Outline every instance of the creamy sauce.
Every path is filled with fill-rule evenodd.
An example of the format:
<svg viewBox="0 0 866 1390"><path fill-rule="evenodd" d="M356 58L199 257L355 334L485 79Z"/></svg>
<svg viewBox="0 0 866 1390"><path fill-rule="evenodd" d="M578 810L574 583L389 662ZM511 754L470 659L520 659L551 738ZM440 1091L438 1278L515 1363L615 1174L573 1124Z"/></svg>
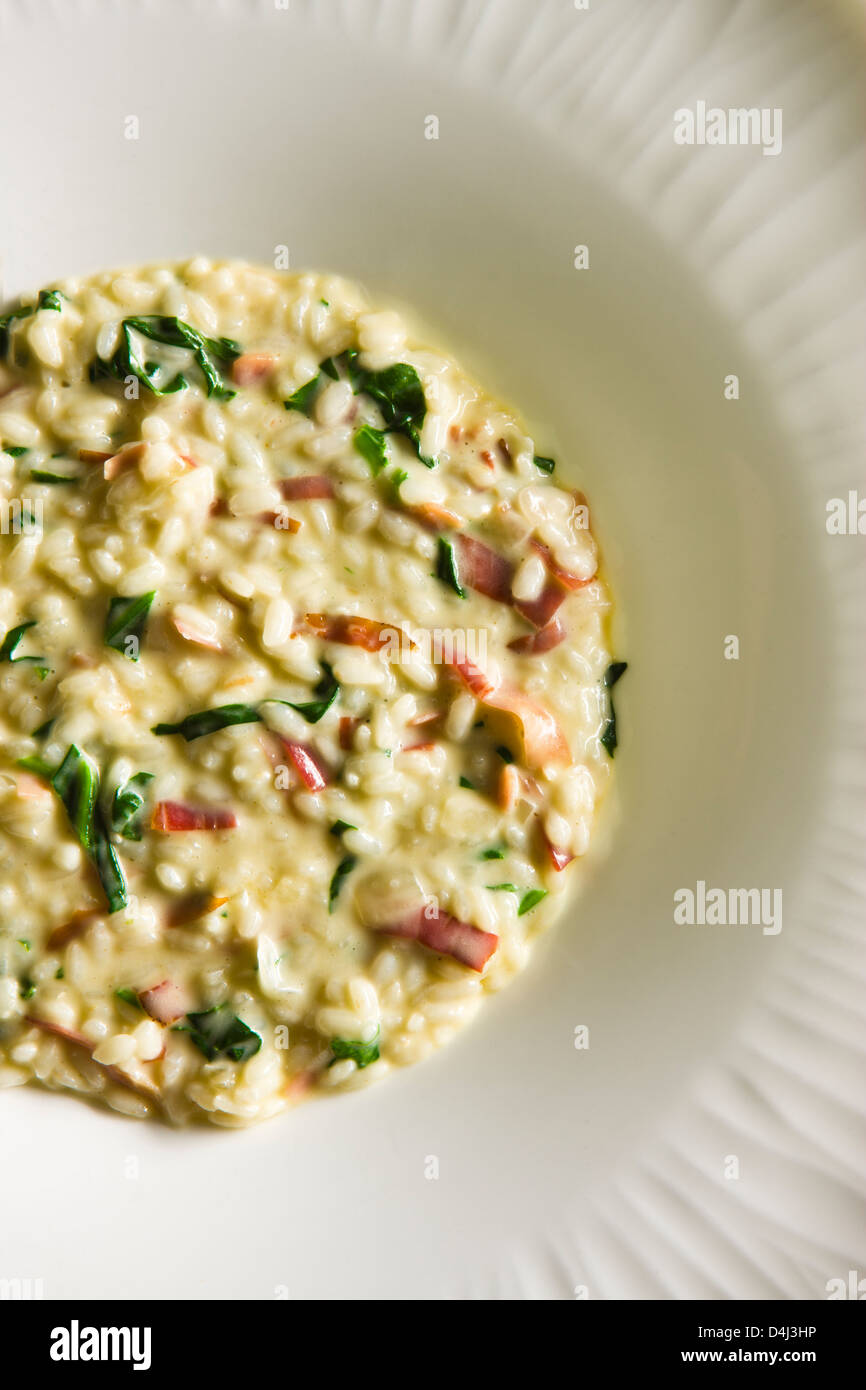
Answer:
<svg viewBox="0 0 866 1390"><path fill-rule="evenodd" d="M487 396L450 358L409 342L399 316L371 308L359 288L331 276L293 275L203 260L68 281L8 325L0 382L0 844L0 1082L31 1081L98 1094L124 1112L241 1124L273 1114L319 1088L355 1087L438 1048L528 960L532 938L560 912L610 774L609 603L583 496L569 491L512 414Z"/></svg>

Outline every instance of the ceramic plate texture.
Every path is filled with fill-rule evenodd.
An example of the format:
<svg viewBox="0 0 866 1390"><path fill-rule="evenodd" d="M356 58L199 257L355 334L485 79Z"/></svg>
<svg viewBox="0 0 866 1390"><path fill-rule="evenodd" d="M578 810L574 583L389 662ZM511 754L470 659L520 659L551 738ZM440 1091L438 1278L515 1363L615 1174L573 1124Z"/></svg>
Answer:
<svg viewBox="0 0 866 1390"><path fill-rule="evenodd" d="M0 1277L41 1280L45 1297L827 1298L829 1281L862 1270L864 997L866 536L828 531L828 504L864 487L863 7L807 0L463 0L310 0L131 4L5 0L0 16L6 134L0 153L4 299L71 273L202 252L273 263L276 246L288 246L292 265L335 269L413 314L420 329L526 414L542 449L582 475L620 604L618 653L631 663L621 687L618 796L587 892L537 949L532 967L449 1048L375 1089L313 1104L250 1132L177 1132L124 1120L62 1096L21 1089L0 1096ZM673 895L697 887L767 891L763 924L680 925ZM676 143L677 111L764 109L768 140L753 144ZM774 111L781 111L781 149L767 153Z"/></svg>

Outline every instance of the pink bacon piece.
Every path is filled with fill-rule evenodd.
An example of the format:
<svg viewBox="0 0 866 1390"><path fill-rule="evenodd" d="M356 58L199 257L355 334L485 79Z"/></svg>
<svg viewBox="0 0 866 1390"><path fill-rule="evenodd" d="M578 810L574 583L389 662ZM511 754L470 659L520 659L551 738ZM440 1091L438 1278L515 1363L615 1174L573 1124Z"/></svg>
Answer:
<svg viewBox="0 0 866 1390"><path fill-rule="evenodd" d="M458 570L460 581L477 591L498 602L511 603L511 586L514 570L510 561L476 538L461 534L454 542L458 558Z"/></svg>
<svg viewBox="0 0 866 1390"><path fill-rule="evenodd" d="M235 814L227 808L198 806L176 801L160 801L154 808L150 824L150 829L166 832L182 832L200 830L213 831L236 828L237 822Z"/></svg>
<svg viewBox="0 0 866 1390"><path fill-rule="evenodd" d="M480 668L467 661L452 663L452 668L471 692L484 704L514 718L520 728L524 753L528 766L541 767L550 762L571 762L570 752L564 734L552 713L521 691L502 686L495 686Z"/></svg>
<svg viewBox="0 0 866 1390"><path fill-rule="evenodd" d="M398 643L407 643L413 649L415 645L398 626L355 615L329 615L318 613L306 613L305 618L306 627L329 642L360 647L373 652L392 647Z"/></svg>
<svg viewBox="0 0 866 1390"><path fill-rule="evenodd" d="M279 480L277 485L282 498L287 501L307 500L316 499L329 500L334 498L335 494L331 479L324 475L304 475Z"/></svg>
<svg viewBox="0 0 866 1390"><path fill-rule="evenodd" d="M189 1011L190 1001L181 987L168 978L158 984L138 994L139 1002L146 1013L156 1021L167 1025L176 1021Z"/></svg>
<svg viewBox="0 0 866 1390"><path fill-rule="evenodd" d="M91 1057L96 1045L81 1034L32 1015L26 1015L24 1019L27 1023L82 1049ZM112 1064L94 1063L100 1066L110 1079L135 1091L152 1101L159 1099L158 1089L151 1083L142 1079L135 1079Z"/></svg>
<svg viewBox="0 0 866 1390"><path fill-rule="evenodd" d="M407 913L400 921L378 928L385 934L418 941L437 953L450 956L480 973L500 943L497 936L442 912L439 908L426 905Z"/></svg>
<svg viewBox="0 0 866 1390"><path fill-rule="evenodd" d="M322 758L311 745L287 739L281 735L276 735L279 744L289 758L305 787L312 792L323 790L332 780L331 772Z"/></svg>
<svg viewBox="0 0 866 1390"><path fill-rule="evenodd" d="M235 383L243 387L253 385L263 380L273 372L278 360L274 354L265 352L253 352L242 354L234 361L231 372L232 378Z"/></svg>
<svg viewBox="0 0 866 1390"><path fill-rule="evenodd" d="M566 632L559 619L554 617L549 623L532 633L526 634L514 639L508 643L508 648L518 654L527 655L542 654L558 646L565 638Z"/></svg>

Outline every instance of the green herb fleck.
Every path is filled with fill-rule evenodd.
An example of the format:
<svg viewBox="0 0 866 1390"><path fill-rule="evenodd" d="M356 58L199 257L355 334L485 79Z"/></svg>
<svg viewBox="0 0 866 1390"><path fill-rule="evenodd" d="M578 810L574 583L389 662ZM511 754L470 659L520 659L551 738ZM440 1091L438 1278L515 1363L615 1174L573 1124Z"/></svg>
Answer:
<svg viewBox="0 0 866 1390"><path fill-rule="evenodd" d="M183 373L178 373L162 386L158 384L159 365L152 362L140 360L132 336L133 332L161 344L190 350L203 375L207 394L225 402L237 393L225 385L221 375L222 368L231 364L242 352L240 345L228 338L210 339L180 319L168 315L124 318L121 325L121 342L111 360L96 359L90 369L91 381L109 377L123 381L133 376L154 396L163 396L188 387L189 383Z"/></svg>
<svg viewBox="0 0 866 1390"><path fill-rule="evenodd" d="M358 861L356 856L349 854L341 859L332 877L329 889L328 906L329 914L334 911L337 899L347 876L356 866Z"/></svg>
<svg viewBox="0 0 866 1390"><path fill-rule="evenodd" d="M609 715L600 738L600 742L610 757L614 757L618 743L616 714L612 694L609 694ZM603 679L606 689L611 690L627 669L627 662L613 662L608 666Z"/></svg>
<svg viewBox="0 0 866 1390"><path fill-rule="evenodd" d="M111 828L126 839L138 842L142 836L142 814L146 802L145 789L155 774L144 772L139 772L131 777L126 783L116 788L111 807Z"/></svg>
<svg viewBox="0 0 866 1390"><path fill-rule="evenodd" d="M549 475L553 473L555 469L555 462L552 458L541 456L535 454L533 460L535 466L545 473Z"/></svg>
<svg viewBox="0 0 866 1390"><path fill-rule="evenodd" d="M378 475L388 464L388 456L385 442L386 438L385 432L365 424L355 432L353 440L354 448L365 460L369 465L374 476Z"/></svg>
<svg viewBox="0 0 866 1390"><path fill-rule="evenodd" d="M122 653L134 661L139 659L140 642L151 606L155 597L156 590L134 597L116 597L110 600L105 626L104 641L106 645Z"/></svg>
<svg viewBox="0 0 866 1390"><path fill-rule="evenodd" d="M174 1031L188 1032L191 1040L210 1062L224 1055L235 1062L243 1062L260 1051L263 1039L231 1012L228 1004L223 1004L208 1010L187 1015L187 1023L174 1026Z"/></svg>
<svg viewBox="0 0 866 1390"><path fill-rule="evenodd" d="M376 1035L370 1042L366 1042L333 1038L330 1043L334 1056L329 1066L333 1065L337 1060L347 1058L355 1061L358 1069L362 1069L378 1059L380 1055L378 1042L379 1032L378 1027Z"/></svg>
<svg viewBox="0 0 866 1390"><path fill-rule="evenodd" d="M285 410L296 410L309 416L313 400L317 390L320 379L320 372L316 376L302 386L288 399L283 402Z"/></svg>
<svg viewBox="0 0 866 1390"><path fill-rule="evenodd" d="M547 890L537 888L528 890L521 899L518 910L518 916L523 916L532 910L543 898L547 896Z"/></svg>
<svg viewBox="0 0 866 1390"><path fill-rule="evenodd" d="M131 988L119 988L115 990L115 997L123 1002L139 1011L142 1011L142 1006L137 994Z"/></svg>
<svg viewBox="0 0 866 1390"><path fill-rule="evenodd" d="M438 541L437 558L435 575L453 590L461 598L466 598L466 592L460 583L455 552L453 543L440 535Z"/></svg>

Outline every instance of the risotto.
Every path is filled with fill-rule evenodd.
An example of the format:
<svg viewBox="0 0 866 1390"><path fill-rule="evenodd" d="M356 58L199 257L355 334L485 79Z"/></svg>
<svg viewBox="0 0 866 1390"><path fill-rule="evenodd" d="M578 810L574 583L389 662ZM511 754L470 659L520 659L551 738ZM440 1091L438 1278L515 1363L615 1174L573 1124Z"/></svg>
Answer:
<svg viewBox="0 0 866 1390"><path fill-rule="evenodd" d="M617 742L611 688L625 667L609 651L609 605L584 496L567 487L512 413L489 397L448 357L409 341L399 315L371 307L357 286L329 275L298 275L203 259L60 282L0 317L0 1084L71 1088L129 1114L240 1125L269 1116L317 1091L356 1087L440 1048L528 959L533 939L559 913L590 836Z"/></svg>

